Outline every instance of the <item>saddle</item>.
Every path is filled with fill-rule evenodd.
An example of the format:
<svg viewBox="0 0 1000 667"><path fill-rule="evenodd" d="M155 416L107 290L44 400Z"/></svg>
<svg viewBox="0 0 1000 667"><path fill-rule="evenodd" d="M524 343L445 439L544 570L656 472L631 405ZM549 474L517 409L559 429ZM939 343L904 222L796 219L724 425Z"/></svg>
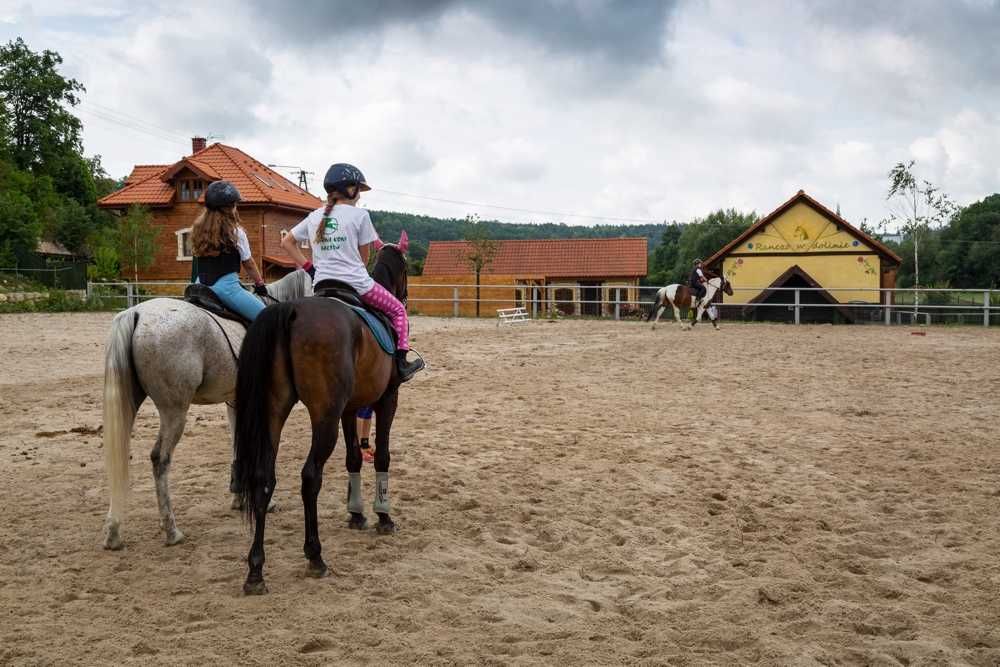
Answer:
<svg viewBox="0 0 1000 667"><path fill-rule="evenodd" d="M209 312L219 317L240 323L246 328L251 324L249 320L238 313L228 308L209 287L198 283L194 283L187 286L184 293L184 300Z"/></svg>
<svg viewBox="0 0 1000 667"><path fill-rule="evenodd" d="M314 297L327 298L339 301L357 314L368 327L384 352L391 355L395 353L397 343L395 331L389 318L382 312L369 307L361 300L360 296L354 288L343 282L331 279L325 279L314 285Z"/></svg>

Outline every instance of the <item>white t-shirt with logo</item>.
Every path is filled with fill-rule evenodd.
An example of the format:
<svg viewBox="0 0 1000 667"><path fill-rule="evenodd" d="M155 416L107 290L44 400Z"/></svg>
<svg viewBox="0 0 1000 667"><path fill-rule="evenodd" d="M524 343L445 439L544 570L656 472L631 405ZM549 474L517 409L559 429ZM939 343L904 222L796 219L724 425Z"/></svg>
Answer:
<svg viewBox="0 0 1000 667"><path fill-rule="evenodd" d="M316 270L314 283L327 279L339 280L352 286L361 295L370 290L374 284L360 256L359 247L374 242L378 237L367 210L349 205L337 204L325 219L323 215L325 207L315 210L293 228L290 233L298 242L309 242L312 248L312 260ZM323 240L319 243L315 242L317 228L322 221L325 225Z"/></svg>

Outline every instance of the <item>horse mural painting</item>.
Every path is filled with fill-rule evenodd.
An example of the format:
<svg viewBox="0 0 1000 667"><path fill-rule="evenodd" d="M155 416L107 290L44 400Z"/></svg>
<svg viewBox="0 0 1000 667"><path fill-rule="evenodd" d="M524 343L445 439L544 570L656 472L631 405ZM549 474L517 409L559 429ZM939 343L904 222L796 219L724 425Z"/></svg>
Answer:
<svg viewBox="0 0 1000 667"><path fill-rule="evenodd" d="M168 546L182 542L185 536L176 526L169 490L168 475L173 452L183 433L190 404L215 404L232 401L235 394L237 370L236 357L245 333L244 327L236 322L218 317L192 304L173 298L155 298L128 309L115 316L106 348L103 413L103 442L111 499L104 530L104 548L115 550L123 547L122 528L128 489L131 431L140 406L147 397L152 400L159 414L159 431L151 456L161 526ZM300 298L311 293L311 282L305 271L295 271L267 287L272 300L283 301ZM231 434L235 428L235 409L227 405Z"/></svg>
<svg viewBox="0 0 1000 667"><path fill-rule="evenodd" d="M301 473L305 524L304 554L308 561L306 574L318 578L327 574L318 532L317 499L322 483L324 465L335 448L339 428L343 429L347 450L349 528L363 529L367 523L362 510L360 475L363 458L356 439L356 413L359 408L373 405L377 422L374 463L376 482L374 509L379 519L377 530L382 535L396 531L389 513L389 434L397 406L399 381L395 359L381 349L371 331L347 305L335 299L315 297L270 307L260 314L246 333L242 355L254 362L241 364L237 380L236 404L235 469L246 513L256 521L254 537L248 557L249 570L243 589L246 594L267 593L263 576L266 511L276 483L276 460L282 428L294 405L300 400L307 407L312 427L311 446ZM406 296L405 240L396 245L383 245L378 251L372 277L402 302Z"/></svg>
<svg viewBox="0 0 1000 667"><path fill-rule="evenodd" d="M672 307L677 323L681 325L682 329L688 329L694 326L700 319L702 313L708 310L710 318L715 329L719 328L717 312L715 308L708 307L712 299L720 289L727 295L733 296L731 283L723 277L717 276L711 278L705 283L706 293L704 297L696 303L694 294L688 286L677 284L670 284L657 291L655 299L651 305L646 317L646 321L653 319L653 330L662 313L668 305ZM689 323L685 324L680 317L680 306L688 307L690 314Z"/></svg>

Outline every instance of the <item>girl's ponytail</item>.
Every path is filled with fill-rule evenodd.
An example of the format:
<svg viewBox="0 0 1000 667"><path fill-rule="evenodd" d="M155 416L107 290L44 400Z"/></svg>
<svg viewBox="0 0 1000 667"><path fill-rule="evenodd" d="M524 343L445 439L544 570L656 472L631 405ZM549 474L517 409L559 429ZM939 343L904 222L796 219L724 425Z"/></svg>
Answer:
<svg viewBox="0 0 1000 667"><path fill-rule="evenodd" d="M323 240L325 235L326 221L330 214L337 200L338 199L333 192L328 193L327 202L322 216L316 231L315 237L313 241L313 245L319 245Z"/></svg>

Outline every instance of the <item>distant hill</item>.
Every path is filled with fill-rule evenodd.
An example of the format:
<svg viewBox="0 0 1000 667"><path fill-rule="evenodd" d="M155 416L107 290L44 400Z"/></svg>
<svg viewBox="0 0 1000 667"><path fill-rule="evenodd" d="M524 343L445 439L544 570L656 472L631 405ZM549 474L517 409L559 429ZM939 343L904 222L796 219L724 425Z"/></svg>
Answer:
<svg viewBox="0 0 1000 667"><path fill-rule="evenodd" d="M648 252L653 253L669 223L574 226L558 223L529 224L519 223L507 223L494 220L483 220L478 223L487 228L489 237L497 240L520 239L605 238L630 237L646 237L648 241ZM370 215L381 238L388 242L397 240L402 229L406 230L410 240L410 256L413 274L421 270L430 241L463 240L469 222L463 219L442 218L388 211L371 210Z"/></svg>

